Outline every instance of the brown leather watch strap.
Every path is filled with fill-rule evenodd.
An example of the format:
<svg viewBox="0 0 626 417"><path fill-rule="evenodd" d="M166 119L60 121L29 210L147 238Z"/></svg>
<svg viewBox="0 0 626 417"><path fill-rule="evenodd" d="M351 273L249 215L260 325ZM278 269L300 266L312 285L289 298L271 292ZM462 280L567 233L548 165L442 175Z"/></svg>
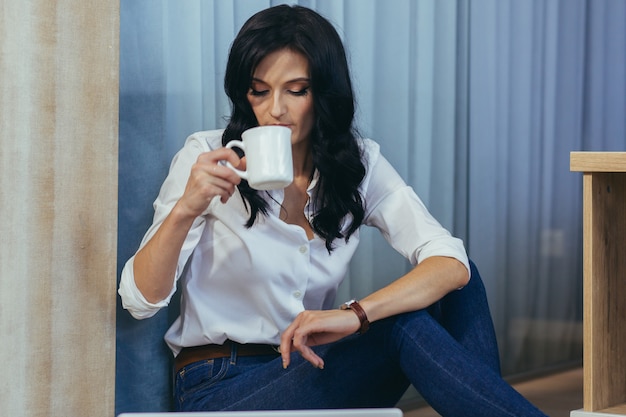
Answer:
<svg viewBox="0 0 626 417"><path fill-rule="evenodd" d="M369 329L370 323L364 310L357 300L351 300L342 305L341 309L349 309L355 312L359 320L361 325L357 333L362 334L366 332Z"/></svg>

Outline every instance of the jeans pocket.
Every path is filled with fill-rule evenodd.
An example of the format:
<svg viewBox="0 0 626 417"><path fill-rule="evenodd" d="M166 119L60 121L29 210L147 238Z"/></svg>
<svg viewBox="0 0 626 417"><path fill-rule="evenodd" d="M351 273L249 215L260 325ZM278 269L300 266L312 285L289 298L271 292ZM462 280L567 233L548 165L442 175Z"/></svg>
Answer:
<svg viewBox="0 0 626 417"><path fill-rule="evenodd" d="M217 359L205 360L193 363L183 368L176 374L175 385L175 400L179 411L189 406L193 399L199 396L204 396L211 387L222 379L226 375L229 364L229 359Z"/></svg>

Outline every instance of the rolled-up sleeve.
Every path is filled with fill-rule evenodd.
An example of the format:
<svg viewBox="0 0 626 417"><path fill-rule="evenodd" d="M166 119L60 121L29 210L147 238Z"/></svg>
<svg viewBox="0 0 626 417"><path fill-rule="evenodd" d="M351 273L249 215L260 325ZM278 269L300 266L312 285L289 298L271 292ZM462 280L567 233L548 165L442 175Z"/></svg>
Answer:
<svg viewBox="0 0 626 417"><path fill-rule="evenodd" d="M167 306L176 289L175 285L167 298L157 303L151 303L146 300L135 284L133 272L133 268L134 256L126 262L121 275L120 285L118 291L122 301L122 307L130 312L135 319L143 319L152 317L162 308Z"/></svg>
<svg viewBox="0 0 626 417"><path fill-rule="evenodd" d="M365 185L366 214L364 223L377 228L392 247L412 263L416 265L428 257L437 256L453 257L464 264L469 272L470 270L468 258L462 240L453 236L432 216L423 203L411 187L407 185L397 172L379 152L377 146L370 143L366 150L368 156L369 170Z"/></svg>

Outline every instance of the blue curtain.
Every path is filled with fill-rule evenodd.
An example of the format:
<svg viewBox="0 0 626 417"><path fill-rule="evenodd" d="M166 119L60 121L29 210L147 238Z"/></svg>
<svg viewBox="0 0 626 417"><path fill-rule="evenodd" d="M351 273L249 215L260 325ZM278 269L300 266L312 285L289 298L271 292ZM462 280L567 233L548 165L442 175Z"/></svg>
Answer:
<svg viewBox="0 0 626 417"><path fill-rule="evenodd" d="M470 252L485 277L501 349L504 373L517 373L566 362L581 357L582 341L582 183L580 174L569 173L569 152L579 150L624 150L626 146L626 87L626 2L570 0L556 1L481 0L469 2L469 29L468 135L468 244Z"/></svg>
<svg viewBox="0 0 626 417"><path fill-rule="evenodd" d="M499 340L504 372L509 375L552 367L581 360L582 258L581 178L568 170L570 150L623 150L626 146L626 3L621 0L313 0L298 3L316 9L335 23L347 46L358 100L357 123L362 134L378 140L385 155L418 193L436 217L466 243L471 257L476 261L486 282ZM221 86L229 45L244 21L256 11L282 2L251 0L122 0L120 50L120 133L118 270L135 251L152 218L152 204L172 158L188 134L198 130L224 127L229 107ZM179 309L176 303L147 321L136 321L118 307L116 412L168 410L170 406L171 356L161 338ZM367 294L405 272L410 267L372 230L363 230L361 244L338 296L342 299Z"/></svg>

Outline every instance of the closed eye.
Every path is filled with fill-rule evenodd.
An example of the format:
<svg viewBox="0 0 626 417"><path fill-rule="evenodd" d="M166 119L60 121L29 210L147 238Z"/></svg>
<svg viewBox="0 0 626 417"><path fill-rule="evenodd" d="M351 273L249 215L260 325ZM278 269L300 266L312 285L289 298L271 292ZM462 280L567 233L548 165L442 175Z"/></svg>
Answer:
<svg viewBox="0 0 626 417"><path fill-rule="evenodd" d="M251 88L249 92L250 95L255 96L262 96L266 95L269 91L270 90L256 90L253 88Z"/></svg>
<svg viewBox="0 0 626 417"><path fill-rule="evenodd" d="M294 95L295 96L303 96L307 95L309 91L309 87L306 87L299 90L288 90L290 94Z"/></svg>

